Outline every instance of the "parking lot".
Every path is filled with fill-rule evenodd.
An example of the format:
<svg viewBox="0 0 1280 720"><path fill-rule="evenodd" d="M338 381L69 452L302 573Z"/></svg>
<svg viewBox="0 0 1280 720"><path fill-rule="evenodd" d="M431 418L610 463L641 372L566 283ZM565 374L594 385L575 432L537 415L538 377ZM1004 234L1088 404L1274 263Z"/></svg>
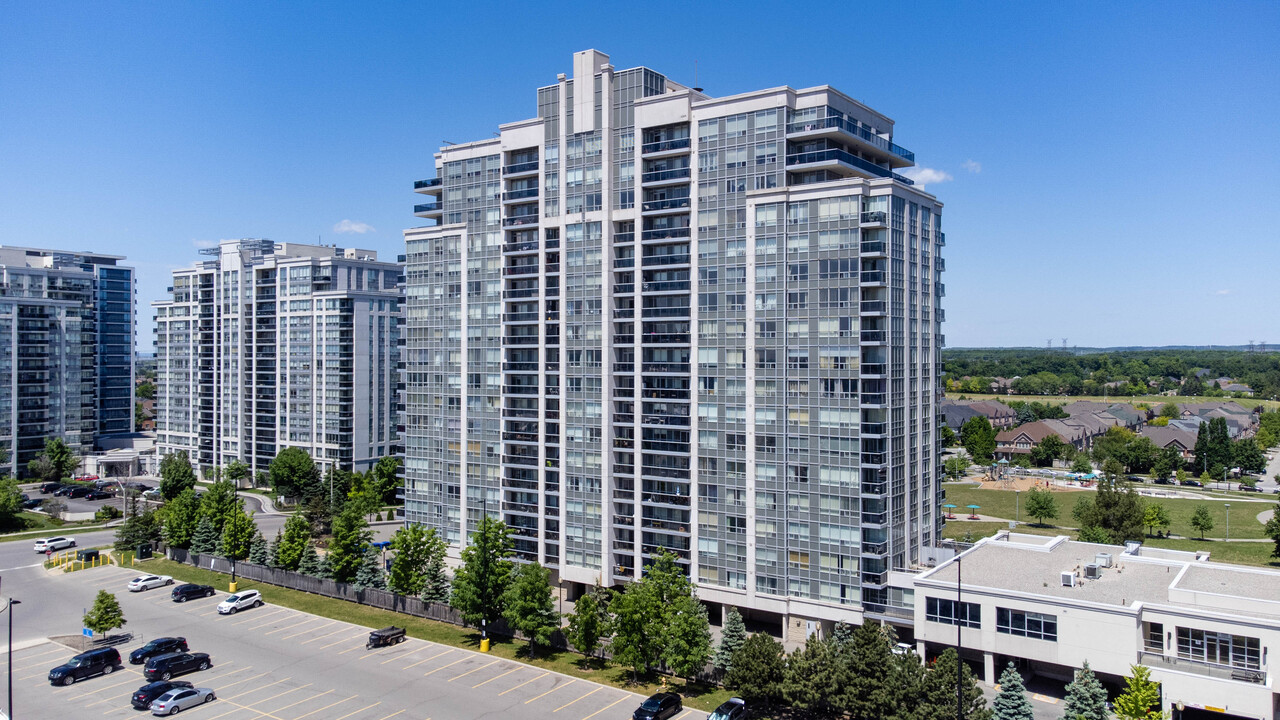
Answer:
<svg viewBox="0 0 1280 720"><path fill-rule="evenodd" d="M180 604L171 602L168 587L136 594L125 591L125 584L138 573L112 566L76 572L58 580L60 585L71 579L86 596L101 588L117 593L135 641L120 647L122 657L150 638L175 635L186 637L192 651L209 652L214 667L180 678L216 692L217 701L185 712L203 720L305 720L462 720L515 716L577 720L628 718L643 696L471 651L414 639L390 647L366 651L365 642L370 629L271 605L271 586L261 586L266 606L220 617L215 607L227 594ZM16 717L40 719L134 717L142 714L129 706L129 694L144 683L140 666L126 665L125 669L63 687L51 687L46 680L48 670L74 654L62 645L47 643L14 652L14 700ZM706 712L687 710L677 715L678 720L704 720ZM73 628L79 620L68 618Z"/></svg>

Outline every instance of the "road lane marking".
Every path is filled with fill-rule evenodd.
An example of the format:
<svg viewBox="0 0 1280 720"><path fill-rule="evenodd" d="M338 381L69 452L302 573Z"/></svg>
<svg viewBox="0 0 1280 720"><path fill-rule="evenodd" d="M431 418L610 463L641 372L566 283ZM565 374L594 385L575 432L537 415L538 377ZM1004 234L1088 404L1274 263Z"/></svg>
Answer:
<svg viewBox="0 0 1280 720"><path fill-rule="evenodd" d="M483 685L515 672L525 666L521 665L517 665L517 666L495 677L481 682L476 685L472 686L472 690Z"/></svg>
<svg viewBox="0 0 1280 720"><path fill-rule="evenodd" d="M224 699L230 700L254 692L259 692L275 685L277 685L291 679L290 677L286 677L286 678L273 682L256 689L243 692L236 695L228 697Z"/></svg>
<svg viewBox="0 0 1280 720"><path fill-rule="evenodd" d="M444 665L429 671L422 676L425 677L439 671L470 659L469 657L465 657L450 663Z"/></svg>
<svg viewBox="0 0 1280 720"><path fill-rule="evenodd" d="M254 616L231 623L233 625L239 625L247 622L251 622L263 619L264 617L268 617L287 610L284 608L280 608L262 615ZM280 618L274 618L258 625L251 626L248 630L253 630L270 624L278 621Z"/></svg>
<svg viewBox="0 0 1280 720"><path fill-rule="evenodd" d="M299 645L303 645L308 644L332 635L350 629L346 627L343 627L338 629L310 639L305 641L300 642Z"/></svg>
<svg viewBox="0 0 1280 720"><path fill-rule="evenodd" d="M426 662L437 657L454 652L456 649L448 649L441 652L404 667L400 669L406 670ZM392 659L404 659L396 657Z"/></svg>
<svg viewBox="0 0 1280 720"><path fill-rule="evenodd" d="M379 719L380 720L388 720L402 714L407 711L403 709Z"/></svg>
<svg viewBox="0 0 1280 720"><path fill-rule="evenodd" d="M609 705L596 711L589 715L585 716L582 720L589 720L604 711L609 709L626 700L629 696L623 696Z"/></svg>
<svg viewBox="0 0 1280 720"><path fill-rule="evenodd" d="M269 635L296 627L313 621L320 618L309 617L297 623L270 631L263 634L264 637Z"/></svg>
<svg viewBox="0 0 1280 720"><path fill-rule="evenodd" d="M524 704L528 704L545 696L557 690L573 684L578 681L575 677L568 682L561 685L557 685L545 692L535 697L525 701Z"/></svg>
<svg viewBox="0 0 1280 720"><path fill-rule="evenodd" d="M280 640L286 640L308 632L312 632L329 626L337 622L336 620L331 620L331 621L319 627L302 631L281 637Z"/></svg>
<svg viewBox="0 0 1280 720"><path fill-rule="evenodd" d="M500 693L499 692L499 696L504 695L523 686L528 684L548 675L550 672L544 672L544 673L528 680L520 684Z"/></svg>
<svg viewBox="0 0 1280 720"><path fill-rule="evenodd" d="M0 568L0 573L43 566L44 562L43 561L32 564L1 569Z"/></svg>
<svg viewBox="0 0 1280 720"><path fill-rule="evenodd" d="M447 682L452 682L457 679L486 668L501 661L500 659L496 659L487 664L473 669L449 679Z"/></svg>
<svg viewBox="0 0 1280 720"><path fill-rule="evenodd" d="M565 704L553 711L554 712L558 712L571 705L597 692L603 687L597 686L596 688L585 694Z"/></svg>
<svg viewBox="0 0 1280 720"><path fill-rule="evenodd" d="M313 683L308 683L302 686L295 687L268 697L255 701L255 704L261 704L285 695L310 687ZM333 692L331 690L327 692Z"/></svg>
<svg viewBox="0 0 1280 720"><path fill-rule="evenodd" d="M283 719L264 711L258 710L249 706L234 702L227 698L219 698L215 701L222 701L234 706L233 709L205 720L216 720L225 716L244 710L251 712L256 713L258 717L267 717L273 720L283 720Z"/></svg>
<svg viewBox="0 0 1280 720"><path fill-rule="evenodd" d="M369 705L335 719L336 720L344 720L351 716L382 704L381 701L379 701Z"/></svg>
<svg viewBox="0 0 1280 720"><path fill-rule="evenodd" d="M682 720L692 712L692 710L685 710L685 712L683 713L677 718L674 720Z"/></svg>
<svg viewBox="0 0 1280 720"><path fill-rule="evenodd" d="M273 713L278 713L284 710L298 705L311 700L326 696L334 692L335 690L331 689L324 692L301 699L290 704L274 710Z"/></svg>
<svg viewBox="0 0 1280 720"><path fill-rule="evenodd" d="M60 646L53 649L35 655L25 656L20 659L23 660L32 660L52 654L58 654L68 652L68 650ZM5 655L1 651L0 655ZM26 666L30 668L30 665Z"/></svg>
<svg viewBox="0 0 1280 720"><path fill-rule="evenodd" d="M345 699L338 701L326 706L297 717L292 720L300 720L321 711L326 710L360 696L357 695L353 695Z"/></svg>
<svg viewBox="0 0 1280 720"><path fill-rule="evenodd" d="M362 635L367 634L363 631L353 636L343 638L328 644L319 647L318 649L324 649L340 643L349 641L354 640L358 638Z"/></svg>

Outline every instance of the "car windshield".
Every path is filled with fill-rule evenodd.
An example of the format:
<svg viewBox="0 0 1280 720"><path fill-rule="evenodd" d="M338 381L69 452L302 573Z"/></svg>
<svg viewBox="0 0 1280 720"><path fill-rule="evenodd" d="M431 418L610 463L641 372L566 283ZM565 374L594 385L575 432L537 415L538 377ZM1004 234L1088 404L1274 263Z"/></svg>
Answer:
<svg viewBox="0 0 1280 720"><path fill-rule="evenodd" d="M226 602L237 602L240 598L239 596L235 595L230 595L226 600Z"/></svg>
<svg viewBox="0 0 1280 720"><path fill-rule="evenodd" d="M661 705L660 701L653 699L648 699L641 704L641 709L648 711L656 711L660 709Z"/></svg>
<svg viewBox="0 0 1280 720"><path fill-rule="evenodd" d="M84 665L88 662L86 658L75 657L66 663L67 666L73 668L80 667Z"/></svg>

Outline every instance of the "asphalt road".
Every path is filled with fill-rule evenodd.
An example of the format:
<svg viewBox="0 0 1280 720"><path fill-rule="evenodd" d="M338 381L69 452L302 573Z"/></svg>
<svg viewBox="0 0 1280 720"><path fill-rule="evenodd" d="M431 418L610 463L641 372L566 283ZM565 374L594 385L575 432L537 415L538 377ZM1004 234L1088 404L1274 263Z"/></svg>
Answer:
<svg viewBox="0 0 1280 720"><path fill-rule="evenodd" d="M111 566L57 576L43 571L24 577L12 591L18 595L60 598L38 616L27 612L25 601L15 616L15 640L77 631L80 605L100 589L116 591L135 641L121 648L122 655L148 639L166 635L184 635L193 650L211 654L213 668L183 677L197 686L213 688L219 699L187 713L202 720L473 720L514 717L583 720L625 718L643 700L643 696L472 651L411 639L396 646L366 651L364 643L370 629L270 605L271 587L262 588L267 606L220 617L214 607L226 595L175 605L165 589L131 594L123 589L133 572ZM33 720L141 717L128 704L128 694L144 683L138 665L67 687L49 687L47 670L71 656L72 651L46 641L15 652L13 682L17 717ZM706 713L689 710L677 715L677 720L705 720Z"/></svg>

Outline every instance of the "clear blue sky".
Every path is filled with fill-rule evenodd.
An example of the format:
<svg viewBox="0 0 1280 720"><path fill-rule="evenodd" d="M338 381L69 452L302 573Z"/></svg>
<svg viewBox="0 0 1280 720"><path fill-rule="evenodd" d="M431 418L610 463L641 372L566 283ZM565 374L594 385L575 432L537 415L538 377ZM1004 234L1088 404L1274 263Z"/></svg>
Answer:
<svg viewBox="0 0 1280 720"><path fill-rule="evenodd" d="M371 248L392 257L403 251L401 229L414 226L412 180L434 176L432 153L443 142L487 138L498 124L535 115L535 88L571 71L571 53L591 46L609 54L617 68L647 65L681 82L697 83L716 96L773 86L831 84L897 120L896 142L912 150L945 207L947 336L949 346L1074 344L1082 346L1245 343L1251 339L1280 343L1280 236L1275 219L1280 183L1280 3L641 3L603 3L594 15L581 3L7 3L0 7L0 242L126 254L139 270L140 350L151 351L151 302L163 296L170 269L195 262L197 248L224 238L255 237Z"/></svg>

